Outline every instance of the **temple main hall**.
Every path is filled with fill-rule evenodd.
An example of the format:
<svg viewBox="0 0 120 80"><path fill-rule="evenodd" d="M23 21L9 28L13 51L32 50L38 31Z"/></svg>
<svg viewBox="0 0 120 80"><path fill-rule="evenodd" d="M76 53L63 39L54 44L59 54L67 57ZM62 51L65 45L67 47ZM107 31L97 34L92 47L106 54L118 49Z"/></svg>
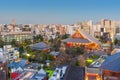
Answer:
<svg viewBox="0 0 120 80"><path fill-rule="evenodd" d="M66 47L76 47L82 45L89 49L98 49L99 47L100 42L95 38L83 31L77 30L78 31L74 31L76 32L70 37L61 41L64 43L65 43Z"/></svg>

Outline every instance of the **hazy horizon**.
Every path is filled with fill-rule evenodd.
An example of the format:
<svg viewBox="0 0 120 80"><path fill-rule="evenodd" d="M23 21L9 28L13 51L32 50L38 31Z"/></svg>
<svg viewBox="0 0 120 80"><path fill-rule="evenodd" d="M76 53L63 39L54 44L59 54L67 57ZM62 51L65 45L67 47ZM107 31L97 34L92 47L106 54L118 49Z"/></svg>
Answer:
<svg viewBox="0 0 120 80"><path fill-rule="evenodd" d="M8 24L12 21L11 20L15 19L18 24L72 24L78 22L90 20L93 20L93 22L96 22L101 20L102 18L116 20L120 20L120 16L119 15L120 13L119 9L120 5L119 6L120 0L1 0L0 5L0 24Z"/></svg>

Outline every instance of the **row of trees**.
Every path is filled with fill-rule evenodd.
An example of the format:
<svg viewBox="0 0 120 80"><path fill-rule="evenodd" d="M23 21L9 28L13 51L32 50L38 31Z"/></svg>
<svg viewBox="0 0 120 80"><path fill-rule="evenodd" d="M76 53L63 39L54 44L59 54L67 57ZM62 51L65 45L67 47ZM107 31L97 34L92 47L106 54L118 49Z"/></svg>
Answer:
<svg viewBox="0 0 120 80"><path fill-rule="evenodd" d="M37 43L43 41L45 39L40 35L36 35L38 36L33 36L33 43Z"/></svg>
<svg viewBox="0 0 120 80"><path fill-rule="evenodd" d="M48 42L52 48L52 50L59 51L59 49L61 45L61 40L68 38L70 36L67 34L63 34L65 35L57 35L59 36L54 39L52 37Z"/></svg>
<svg viewBox="0 0 120 80"><path fill-rule="evenodd" d="M96 36L96 38L98 38L100 42L105 43L108 41L107 38L106 38L103 36Z"/></svg>
<svg viewBox="0 0 120 80"><path fill-rule="evenodd" d="M45 52L41 51L33 51L26 54L24 54L23 53L22 58L27 59L31 62L35 62L44 63L46 59L47 60L53 61L54 60L54 56Z"/></svg>

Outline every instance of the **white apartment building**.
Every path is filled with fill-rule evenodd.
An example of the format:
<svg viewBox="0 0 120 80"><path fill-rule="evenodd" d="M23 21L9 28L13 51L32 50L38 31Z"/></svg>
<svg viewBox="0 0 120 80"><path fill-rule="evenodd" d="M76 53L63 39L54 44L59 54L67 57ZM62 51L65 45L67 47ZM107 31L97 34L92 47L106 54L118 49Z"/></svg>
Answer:
<svg viewBox="0 0 120 80"><path fill-rule="evenodd" d="M11 47L13 46L9 45L5 45L7 46L4 46L4 51L6 58L8 61L9 62L15 61L15 60L19 58L19 51L15 50L16 49Z"/></svg>

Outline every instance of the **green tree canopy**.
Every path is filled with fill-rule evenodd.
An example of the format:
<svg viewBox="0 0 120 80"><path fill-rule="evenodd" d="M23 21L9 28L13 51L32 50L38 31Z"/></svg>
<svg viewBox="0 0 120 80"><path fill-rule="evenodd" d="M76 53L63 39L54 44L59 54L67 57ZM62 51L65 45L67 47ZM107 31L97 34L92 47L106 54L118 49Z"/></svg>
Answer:
<svg viewBox="0 0 120 80"><path fill-rule="evenodd" d="M69 37L69 35L68 34L64 34L63 36L62 34L62 39L65 39Z"/></svg>
<svg viewBox="0 0 120 80"><path fill-rule="evenodd" d="M115 37L114 44L116 45L118 43L118 39L116 38Z"/></svg>
<svg viewBox="0 0 120 80"><path fill-rule="evenodd" d="M11 44L13 47L17 46L17 42L14 38L11 42Z"/></svg>
<svg viewBox="0 0 120 80"><path fill-rule="evenodd" d="M4 46L4 42L1 38L0 40L0 47L3 47Z"/></svg>

